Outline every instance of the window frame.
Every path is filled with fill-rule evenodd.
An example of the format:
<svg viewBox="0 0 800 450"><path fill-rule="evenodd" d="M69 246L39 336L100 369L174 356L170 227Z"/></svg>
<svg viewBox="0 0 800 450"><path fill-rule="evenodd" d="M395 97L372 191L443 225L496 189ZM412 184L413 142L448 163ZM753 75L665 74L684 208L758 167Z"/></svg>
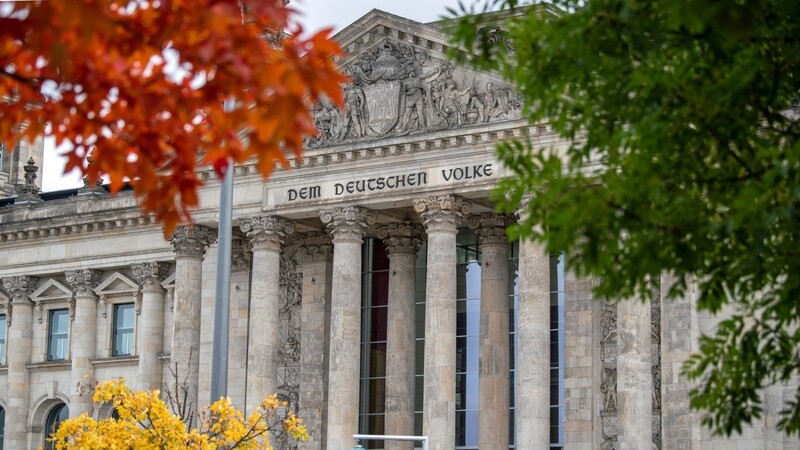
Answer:
<svg viewBox="0 0 800 450"><path fill-rule="evenodd" d="M121 302L111 304L112 308L111 340L110 351L110 357L122 357L133 356L135 349L136 315L136 304L133 302ZM127 353L119 353L117 347L117 337L120 332L120 328L118 325L118 321L117 312L123 307L130 308L132 315L132 323L129 328L124 329L130 334L130 341L128 351Z"/></svg>
<svg viewBox="0 0 800 450"><path fill-rule="evenodd" d="M47 310L48 319L47 323L45 357L45 361L52 362L69 361L70 353L70 312L68 308L53 308ZM64 314L67 319L65 332L60 332L59 335L63 334L66 342L63 353L60 358L52 358L52 345L54 337L53 323L53 319L56 314Z"/></svg>
<svg viewBox="0 0 800 450"><path fill-rule="evenodd" d="M2 321L2 324L0 324L0 365L6 365L7 344L8 330L8 317L5 312L0 315L0 321ZM2 445L0 445L0 450L2 449Z"/></svg>

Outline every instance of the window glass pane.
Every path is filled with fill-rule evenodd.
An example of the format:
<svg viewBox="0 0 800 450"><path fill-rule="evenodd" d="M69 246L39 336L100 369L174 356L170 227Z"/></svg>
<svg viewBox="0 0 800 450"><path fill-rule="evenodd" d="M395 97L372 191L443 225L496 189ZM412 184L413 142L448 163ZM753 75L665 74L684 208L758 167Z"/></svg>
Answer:
<svg viewBox="0 0 800 450"><path fill-rule="evenodd" d="M60 404L52 409L48 414L45 423L45 428L44 430L46 437L49 436L56 431L62 422L68 418L69 414L69 408L64 404ZM52 442L46 441L44 448L48 450L54 450L56 445Z"/></svg>
<svg viewBox="0 0 800 450"><path fill-rule="evenodd" d="M0 315L0 363L5 363L6 344L6 340L7 324L5 315ZM0 450L2 450L2 440L0 440Z"/></svg>
<svg viewBox="0 0 800 450"><path fill-rule="evenodd" d="M54 310L50 311L49 323L48 333L49 331L48 342L48 360L62 360L66 358L68 342L68 329L69 325L68 310Z"/></svg>
<svg viewBox="0 0 800 450"><path fill-rule="evenodd" d="M113 342L112 356L129 355L132 353L133 336L135 318L134 305L130 303L128 304L122 304L114 305L114 319Z"/></svg>

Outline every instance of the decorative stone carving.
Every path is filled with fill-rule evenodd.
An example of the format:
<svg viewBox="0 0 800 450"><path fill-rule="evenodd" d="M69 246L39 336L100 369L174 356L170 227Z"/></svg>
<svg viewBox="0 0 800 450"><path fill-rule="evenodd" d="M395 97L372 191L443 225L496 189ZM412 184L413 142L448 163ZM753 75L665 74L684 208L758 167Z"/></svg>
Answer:
<svg viewBox="0 0 800 450"><path fill-rule="evenodd" d="M14 187L18 195L14 201L15 204L20 204L39 203L43 201L39 195L39 188L36 186L35 181L37 177L38 169L33 158L30 158L24 168L23 167L25 183Z"/></svg>
<svg viewBox="0 0 800 450"><path fill-rule="evenodd" d="M296 241L300 247L296 255L297 262L301 264L316 262L327 262L332 261L333 252L332 254L333 246L330 237L327 233L321 232L312 232L299 236Z"/></svg>
<svg viewBox="0 0 800 450"><path fill-rule="evenodd" d="M231 269L235 272L248 271L251 269L252 261L252 253L250 249L250 245L246 240L235 238L232 241L232 254Z"/></svg>
<svg viewBox="0 0 800 450"><path fill-rule="evenodd" d="M479 238L480 245L508 245L509 241L506 232L506 228L513 223L513 219L505 215L487 212L469 217L469 226L475 231Z"/></svg>
<svg viewBox="0 0 800 450"><path fill-rule="evenodd" d="M471 204L454 195L446 194L448 195L432 195L422 199L415 200L413 203L414 209L420 216L427 232L436 231L455 231L460 223L463 217L471 211Z"/></svg>
<svg viewBox="0 0 800 450"><path fill-rule="evenodd" d="M66 271L65 276L66 280L74 291L74 296L95 296L94 289L99 284L100 278L102 272L98 270L88 269L80 269L82 270L70 271Z"/></svg>
<svg viewBox="0 0 800 450"><path fill-rule="evenodd" d="M345 105L340 111L328 101L321 101L312 111L320 135L306 143L311 148L357 140L372 139L418 132L460 127L465 125L518 118L522 101L508 86L484 81L466 72L457 72L454 65L446 61L432 58L427 52L408 45L385 41L360 55L344 68L352 80L345 87Z"/></svg>
<svg viewBox="0 0 800 450"><path fill-rule="evenodd" d="M107 195L106 191L103 187L103 183L102 179L98 178L93 184L87 175L83 179L83 186L78 191L78 195L84 196L103 197ZM95 164L94 159L90 156L86 157L87 163L87 167Z"/></svg>
<svg viewBox="0 0 800 450"><path fill-rule="evenodd" d="M601 432L602 438L601 449L607 450L616 449L617 445L617 367L616 363L617 355L617 304L613 301L601 300L601 331L602 335L600 356L601 364L600 391L603 399L600 412L601 420Z"/></svg>
<svg viewBox="0 0 800 450"><path fill-rule="evenodd" d="M652 388L652 401L653 419L652 433L653 450L662 450L661 408L661 304L660 287L656 287L651 290L651 362Z"/></svg>
<svg viewBox="0 0 800 450"><path fill-rule="evenodd" d="M177 226L170 240L170 241L177 256L182 257L186 257L203 258L207 248L210 244L216 242L217 234L216 230L203 226L197 225L192 226Z"/></svg>
<svg viewBox="0 0 800 450"><path fill-rule="evenodd" d="M261 216L243 220L240 224L240 228L246 235L250 242L253 249L266 249L276 251L280 251L286 237L294 232L294 224L281 217L275 216Z"/></svg>
<svg viewBox="0 0 800 450"><path fill-rule="evenodd" d="M39 279L33 276L22 275L2 278L3 287L10 296L10 303L4 305L6 315L7 325L11 325L13 313L13 305L24 303L31 304L30 296L36 289Z"/></svg>
<svg viewBox="0 0 800 450"><path fill-rule="evenodd" d="M134 264L131 267L134 274L141 283L143 289L150 290L163 290L161 283L168 274L170 268L170 264L165 262L146 262L148 263Z"/></svg>
<svg viewBox="0 0 800 450"><path fill-rule="evenodd" d="M369 226L374 225L376 218L375 214L364 208L351 206L349 207L336 207L321 211L320 216L322 223L326 225L329 232L334 243L338 241L354 241L361 242L364 235Z"/></svg>
<svg viewBox="0 0 800 450"><path fill-rule="evenodd" d="M425 231L421 225L408 222L397 222L382 226L377 229L377 235L384 243L388 254L416 254L419 247L422 242L422 237Z"/></svg>
<svg viewBox="0 0 800 450"><path fill-rule="evenodd" d="M292 257L286 253L281 256L280 267L280 286L279 337L281 345L278 351L278 392L281 400L288 402L288 406L283 413L293 412L299 414L300 408L299 401L300 379L299 373L301 348L300 344L301 322L302 278ZM287 450L296 449L297 445L293 440L287 439L284 434L276 438L275 449Z"/></svg>

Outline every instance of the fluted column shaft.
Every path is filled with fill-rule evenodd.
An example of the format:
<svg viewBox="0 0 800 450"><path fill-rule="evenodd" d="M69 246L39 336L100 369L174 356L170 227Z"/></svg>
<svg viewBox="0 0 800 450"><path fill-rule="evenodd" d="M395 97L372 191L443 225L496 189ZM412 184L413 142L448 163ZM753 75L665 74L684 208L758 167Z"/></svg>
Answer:
<svg viewBox="0 0 800 450"><path fill-rule="evenodd" d="M96 343L96 333L97 297L93 290L98 284L101 272L96 270L85 269L76 271L69 271L65 273L66 279L73 289L75 302L70 338L71 376L71 386L69 411L71 419L85 413L91 414L93 405L92 394L92 386L94 379L91 359L95 357Z"/></svg>
<svg viewBox="0 0 800 450"><path fill-rule="evenodd" d="M469 205L453 195L440 195L414 201L414 207L422 219L428 236L427 260L425 333L424 356L423 434L429 436L429 450L453 450L455 445L455 406L456 320L456 269L457 261L456 242L457 228L464 214L469 212Z"/></svg>
<svg viewBox="0 0 800 450"><path fill-rule="evenodd" d="M137 378L138 389L145 391L160 390L162 386L162 369L159 359L159 354L163 347L164 309L164 299L165 291L160 283L169 271L169 264L160 262L152 262L132 265L132 270L139 280L141 284L140 319L138 323L136 340L138 357Z"/></svg>
<svg viewBox="0 0 800 450"><path fill-rule="evenodd" d="M393 223L378 229L378 236L384 241L390 262L389 269L387 324L386 392L385 407L385 433L392 435L414 435L415 365L415 275L416 253L421 243L422 226L408 223ZM398 450L413 450L413 442L400 441L395 444Z"/></svg>
<svg viewBox="0 0 800 450"><path fill-rule="evenodd" d="M508 287L509 265L509 246L505 231L509 221L508 216L487 213L470 218L470 226L475 229L479 239L479 248L481 255L480 351L479 362L479 448L507 448L509 436L509 376L510 364L509 341L509 296Z"/></svg>
<svg viewBox="0 0 800 450"><path fill-rule="evenodd" d="M339 207L321 212L322 222L326 224L334 246L333 272L331 302L330 338L327 422L327 450L351 448L353 443L352 435L358 431L360 347L361 307L361 248L366 230L375 220L375 215L362 208L354 207Z"/></svg>
<svg viewBox="0 0 800 450"><path fill-rule="evenodd" d="M276 216L253 217L240 223L240 227L246 234L251 244L253 256L249 330L251 344L248 348L248 370L246 394L246 409L250 411L261 403L265 397L277 392L277 379L276 366L279 344L280 278L280 255L285 237L293 232L294 224Z"/></svg>
<svg viewBox="0 0 800 450"><path fill-rule="evenodd" d="M617 433L619 450L635 450L651 448L652 439L652 401L651 348L651 304L637 299L628 299L617 303L617 343L618 347L617 364Z"/></svg>
<svg viewBox="0 0 800 450"><path fill-rule="evenodd" d="M327 408L327 378L329 346L330 303L332 284L332 264L333 250L329 235L322 233L309 233L299 238L301 246L298 252L297 260L302 274L302 292L301 317L300 390L299 394L300 414L309 431L309 440L298 445L301 450L322 450L326 440L326 421L323 413Z"/></svg>
<svg viewBox="0 0 800 450"><path fill-rule="evenodd" d="M206 227L196 225L192 227L182 226L177 228L171 240L176 254L176 270L174 299L173 338L171 354L171 365L177 374L179 386L178 392L173 393L185 411L196 417L198 410L198 388L201 312L202 276L202 262L207 247L216 240L216 231ZM191 427L195 422L194 418L183 416Z"/></svg>
<svg viewBox="0 0 800 450"><path fill-rule="evenodd" d="M550 258L543 244L523 239L519 245L518 278L518 309L516 373L517 377L515 411L516 417L516 445L519 450L537 450L549 448L550 424Z"/></svg>
<svg viewBox="0 0 800 450"><path fill-rule="evenodd" d="M35 276L15 276L2 279L5 290L12 296L7 319L9 326L6 360L8 369L7 380L7 401L5 407L6 412L5 421L4 448L19 449L27 448L27 421L29 409L29 393L30 389L28 372L26 366L30 361L32 346L32 335L33 305L29 296L35 290L38 280Z"/></svg>

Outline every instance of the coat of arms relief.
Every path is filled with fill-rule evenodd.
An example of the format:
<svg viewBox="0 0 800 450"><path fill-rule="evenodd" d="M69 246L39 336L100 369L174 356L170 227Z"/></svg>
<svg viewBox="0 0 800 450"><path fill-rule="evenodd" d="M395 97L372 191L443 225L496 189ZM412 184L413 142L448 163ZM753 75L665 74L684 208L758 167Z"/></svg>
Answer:
<svg viewBox="0 0 800 450"><path fill-rule="evenodd" d="M306 143L311 148L354 141L405 135L418 132L434 131L496 121L520 118L521 99L507 85L482 79L459 69L449 62L431 57L428 52L411 46L384 41L368 50L343 68L352 80L344 87L346 105L340 110L328 102L320 102L312 112L320 134Z"/></svg>

